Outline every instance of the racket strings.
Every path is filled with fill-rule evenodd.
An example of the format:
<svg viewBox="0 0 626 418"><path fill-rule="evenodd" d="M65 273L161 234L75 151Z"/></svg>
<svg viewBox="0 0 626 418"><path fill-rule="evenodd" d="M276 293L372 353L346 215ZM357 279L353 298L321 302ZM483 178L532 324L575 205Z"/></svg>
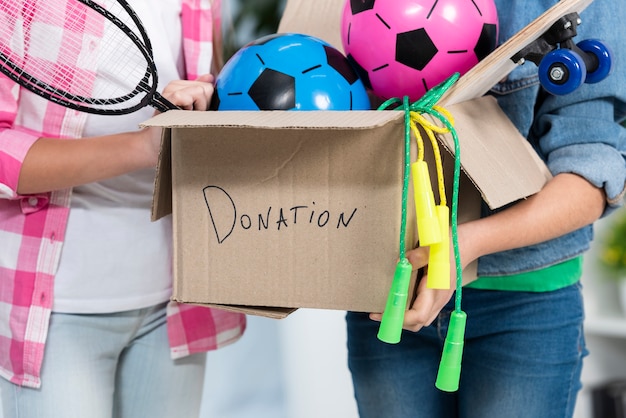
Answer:
<svg viewBox="0 0 626 418"><path fill-rule="evenodd" d="M146 41L132 16L115 0L100 0L93 2L78 0L0 0L0 69L11 78L35 92L61 102L85 104L92 106L112 106L123 103L125 108L137 105L156 87L156 73L150 52L145 46ZM110 14L104 17L99 8ZM93 8L84 3L95 3Z"/></svg>

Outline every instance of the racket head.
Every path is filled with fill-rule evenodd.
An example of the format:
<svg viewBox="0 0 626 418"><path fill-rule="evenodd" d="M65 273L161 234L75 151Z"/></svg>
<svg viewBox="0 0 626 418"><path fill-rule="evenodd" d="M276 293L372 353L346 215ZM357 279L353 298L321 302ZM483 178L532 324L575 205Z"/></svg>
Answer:
<svg viewBox="0 0 626 418"><path fill-rule="evenodd" d="M74 110L97 114L127 114L149 105L163 111L176 107L157 93L158 76L149 39L141 21L125 0L0 0L0 71L21 86L46 99Z"/></svg>

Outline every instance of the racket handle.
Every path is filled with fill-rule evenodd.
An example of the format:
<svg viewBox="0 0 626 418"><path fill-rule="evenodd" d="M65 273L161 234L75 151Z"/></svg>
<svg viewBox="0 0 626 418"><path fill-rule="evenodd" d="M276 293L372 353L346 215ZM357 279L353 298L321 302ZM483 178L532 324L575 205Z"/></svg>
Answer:
<svg viewBox="0 0 626 418"><path fill-rule="evenodd" d="M151 100L150 105L154 108L161 112L165 112L169 110L181 109L172 103L157 92L155 92Z"/></svg>
<svg viewBox="0 0 626 418"><path fill-rule="evenodd" d="M404 314L407 306L408 294L412 270L412 266L406 258L398 261L390 290L388 296L385 309L383 313L377 337L380 340L387 343L394 344L400 341L404 319Z"/></svg>
<svg viewBox="0 0 626 418"><path fill-rule="evenodd" d="M428 170L428 164L424 161L416 161L411 166L414 190L414 196L416 212L419 242L420 246L428 246L441 241L441 235L435 208L434 196Z"/></svg>
<svg viewBox="0 0 626 418"><path fill-rule="evenodd" d="M464 338L466 322L466 312L456 310L452 312L447 333L437 376L435 386L442 391L451 392L457 391L459 387L461 368L461 364L464 342Z"/></svg>
<svg viewBox="0 0 626 418"><path fill-rule="evenodd" d="M430 245L427 281L427 287L434 289L450 289L450 255L449 216L449 208L444 205L437 205L436 210L441 237L440 242Z"/></svg>

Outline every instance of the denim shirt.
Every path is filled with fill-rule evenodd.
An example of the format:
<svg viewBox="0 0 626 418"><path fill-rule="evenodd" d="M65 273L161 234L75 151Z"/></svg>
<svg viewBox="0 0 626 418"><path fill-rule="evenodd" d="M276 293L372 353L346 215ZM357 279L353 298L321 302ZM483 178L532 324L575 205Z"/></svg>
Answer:
<svg viewBox="0 0 626 418"><path fill-rule="evenodd" d="M626 63L623 26L626 19L626 1L596 0L580 14L582 21L575 42L591 38L603 40L611 49L614 69L606 79L596 84L585 84L573 93L562 96L550 96L540 87L537 66L530 61L518 67L504 80L490 91L497 99L501 107L546 163L552 173L575 173L585 178L595 186L603 188L607 197L605 215L621 205L626 181L626 129L618 124L626 117ZM478 276L498 276L526 272L546 267L573 258L587 250L593 237L592 225L539 244L480 257L478 264ZM555 4L556 0L495 0L500 20L499 43L504 42L542 12ZM483 217L494 213L483 203Z"/></svg>

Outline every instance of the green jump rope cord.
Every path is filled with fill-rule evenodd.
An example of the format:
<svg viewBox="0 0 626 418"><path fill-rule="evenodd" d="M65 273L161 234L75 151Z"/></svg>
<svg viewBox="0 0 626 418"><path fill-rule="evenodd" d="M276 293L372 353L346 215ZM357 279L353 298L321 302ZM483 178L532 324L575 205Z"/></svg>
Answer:
<svg viewBox="0 0 626 418"><path fill-rule="evenodd" d="M410 146L411 112L430 115L441 122L451 134L454 141L454 162L453 185L450 222L456 273L456 285L455 308L451 314L435 384L438 389L448 392L457 391L459 387L466 318L466 314L461 310L462 292L462 270L458 242L458 200L460 177L460 147L457 133L452 122L434 107L442 96L460 77L457 72L453 76L431 89L419 100L410 105L406 95L401 103L404 111L405 131L404 169L403 178L401 227L400 232L400 261L398 262L379 329L378 338L386 343L396 343L400 341L407 300L412 267L406 258L406 216L410 171ZM380 111L394 103L398 103L399 99L391 99L379 106Z"/></svg>
<svg viewBox="0 0 626 418"><path fill-rule="evenodd" d="M426 92L424 96L415 102L409 104L408 97L404 97L402 103L402 109L404 113L405 131L404 164L401 215L399 257L401 261L406 259L406 225L408 193L410 177L410 131L411 111L423 114L428 114L436 118L449 130L454 142L454 166L451 205L451 231L456 271L456 284L455 311L461 312L462 290L462 271L458 241L458 200L461 164L460 159L460 148L458 136L456 130L450 121L442 114L433 108L446 91L458 80L460 74L456 73L444 81ZM399 102L399 98L392 98L381 104L377 110L384 110Z"/></svg>

